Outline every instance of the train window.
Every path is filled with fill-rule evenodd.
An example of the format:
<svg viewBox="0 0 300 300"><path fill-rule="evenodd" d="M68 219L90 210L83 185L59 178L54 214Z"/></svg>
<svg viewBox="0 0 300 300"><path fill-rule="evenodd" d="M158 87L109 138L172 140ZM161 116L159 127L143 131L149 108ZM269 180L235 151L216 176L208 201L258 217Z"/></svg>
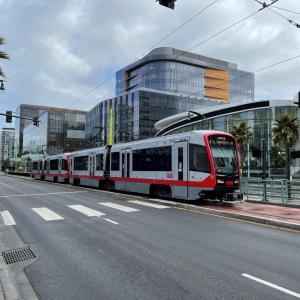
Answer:
<svg viewBox="0 0 300 300"><path fill-rule="evenodd" d="M74 170L82 171L83 170L88 170L88 156L81 156L79 157L74 157Z"/></svg>
<svg viewBox="0 0 300 300"><path fill-rule="evenodd" d="M155 159L156 165L156 170L159 171L172 171L172 148L169 146L165 147L154 148L156 149L156 161Z"/></svg>
<svg viewBox="0 0 300 300"><path fill-rule="evenodd" d="M172 150L170 146L165 147L161 147L144 149L134 150L133 153L133 171L172 171Z"/></svg>
<svg viewBox="0 0 300 300"><path fill-rule="evenodd" d="M211 172L210 165L206 149L204 146L192 144L189 144L189 170L191 171L195 171L209 173Z"/></svg>
<svg viewBox="0 0 300 300"><path fill-rule="evenodd" d="M111 170L114 171L119 171L120 169L120 153L118 152L115 152L111 153Z"/></svg>
<svg viewBox="0 0 300 300"><path fill-rule="evenodd" d="M58 170L58 159L54 159L56 160L50 160L50 170Z"/></svg>
<svg viewBox="0 0 300 300"><path fill-rule="evenodd" d="M97 154L96 157L96 170L103 170L103 154Z"/></svg>
<svg viewBox="0 0 300 300"><path fill-rule="evenodd" d="M33 170L37 170L38 168L38 163L37 162L33 162L32 167Z"/></svg>
<svg viewBox="0 0 300 300"><path fill-rule="evenodd" d="M68 169L68 164L66 159L63 159L62 162L62 170L63 170L67 171Z"/></svg>

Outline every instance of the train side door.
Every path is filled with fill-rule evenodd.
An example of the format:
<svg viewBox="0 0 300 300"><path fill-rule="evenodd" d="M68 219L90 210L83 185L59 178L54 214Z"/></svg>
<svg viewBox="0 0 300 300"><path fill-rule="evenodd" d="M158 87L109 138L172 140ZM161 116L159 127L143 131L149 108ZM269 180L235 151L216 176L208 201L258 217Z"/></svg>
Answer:
<svg viewBox="0 0 300 300"><path fill-rule="evenodd" d="M62 158L59 158L58 171L59 174L62 174Z"/></svg>
<svg viewBox="0 0 300 300"><path fill-rule="evenodd" d="M130 179L130 149L122 149L121 152L121 168L122 174L121 189L127 190L127 182L129 177Z"/></svg>
<svg viewBox="0 0 300 300"><path fill-rule="evenodd" d="M189 197L188 196L188 152L187 154L188 149L188 145L187 141L180 141L176 142L175 140L174 147L174 156L173 163L175 164L174 173L174 178L179 184L175 186L174 187L174 196L180 198L180 197L185 198Z"/></svg>
<svg viewBox="0 0 300 300"><path fill-rule="evenodd" d="M89 172L90 170L89 174L90 176L94 176L95 174L95 169L96 165L95 156L94 154L90 155L89 156Z"/></svg>

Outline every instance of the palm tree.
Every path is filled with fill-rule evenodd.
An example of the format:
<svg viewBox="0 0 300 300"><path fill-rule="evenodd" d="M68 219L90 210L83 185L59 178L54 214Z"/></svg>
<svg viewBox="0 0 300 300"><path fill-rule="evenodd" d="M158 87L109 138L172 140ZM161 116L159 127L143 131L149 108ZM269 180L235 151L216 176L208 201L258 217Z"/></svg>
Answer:
<svg viewBox="0 0 300 300"><path fill-rule="evenodd" d="M251 127L247 127L247 126L246 122L242 122L237 126L233 126L231 132L232 135L236 138L239 150L241 162L241 166L243 167L245 162L245 150L251 139L253 135L251 131L250 132Z"/></svg>
<svg viewBox="0 0 300 300"><path fill-rule="evenodd" d="M278 146L282 149L286 151L286 157L287 177L289 180L290 176L290 148L296 145L299 139L299 135L298 128L299 128L297 118L294 118L288 115L282 115L279 119L275 120L275 125L272 131L273 133L273 140L274 144Z"/></svg>
<svg viewBox="0 0 300 300"><path fill-rule="evenodd" d="M8 54L3 51L0 51L0 59L9 59L9 58ZM0 46L5 44L5 39L2 37L0 37ZM0 66L0 77L5 77L5 74L1 68Z"/></svg>

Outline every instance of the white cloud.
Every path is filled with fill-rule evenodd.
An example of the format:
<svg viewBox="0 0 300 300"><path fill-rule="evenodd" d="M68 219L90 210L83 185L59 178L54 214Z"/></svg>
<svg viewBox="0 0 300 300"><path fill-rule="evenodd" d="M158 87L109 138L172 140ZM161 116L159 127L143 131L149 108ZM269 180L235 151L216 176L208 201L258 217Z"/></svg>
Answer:
<svg viewBox="0 0 300 300"><path fill-rule="evenodd" d="M88 0L27 0L22 1L10 0L0 0L1 8L4 12L0 20L1 33L8 42L3 49L10 54L12 60L0 62L8 77L7 90L0 95L3 109L25 102L56 105L68 107L72 103L83 96L111 74L128 64L163 37L211 2L211 0L178 0L174 11L160 6L153 0ZM300 53L300 30L290 24L270 11L265 10L221 35L200 46L194 52L238 63L240 68L249 71L289 58ZM222 29L257 10L259 6L255 1L223 0L218 2L167 40L161 46L170 46L185 50ZM260 73L256 77L256 98L291 98L300 87L300 59L299 59ZM86 108L101 99L112 96L114 92L113 79L76 103L76 108ZM298 11L299 0L278 1L278 5L288 9ZM281 11L281 13L299 23L299 15Z"/></svg>
<svg viewBox="0 0 300 300"><path fill-rule="evenodd" d="M84 58L74 54L67 45L56 37L50 37L43 40L45 47L45 53L48 53L50 57L49 57L52 61L53 65L57 70L61 72L65 72L71 73L75 76L84 76L88 75L91 70L91 68Z"/></svg>

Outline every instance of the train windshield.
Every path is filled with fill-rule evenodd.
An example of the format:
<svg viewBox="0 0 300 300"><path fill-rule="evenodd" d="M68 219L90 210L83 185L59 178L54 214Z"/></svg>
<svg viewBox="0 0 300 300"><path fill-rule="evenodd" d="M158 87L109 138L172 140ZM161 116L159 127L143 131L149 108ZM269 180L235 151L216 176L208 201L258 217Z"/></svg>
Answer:
<svg viewBox="0 0 300 300"><path fill-rule="evenodd" d="M209 136L209 143L211 150L214 162L215 168L217 174L221 174L238 173L238 162L235 141L232 137L224 136Z"/></svg>

